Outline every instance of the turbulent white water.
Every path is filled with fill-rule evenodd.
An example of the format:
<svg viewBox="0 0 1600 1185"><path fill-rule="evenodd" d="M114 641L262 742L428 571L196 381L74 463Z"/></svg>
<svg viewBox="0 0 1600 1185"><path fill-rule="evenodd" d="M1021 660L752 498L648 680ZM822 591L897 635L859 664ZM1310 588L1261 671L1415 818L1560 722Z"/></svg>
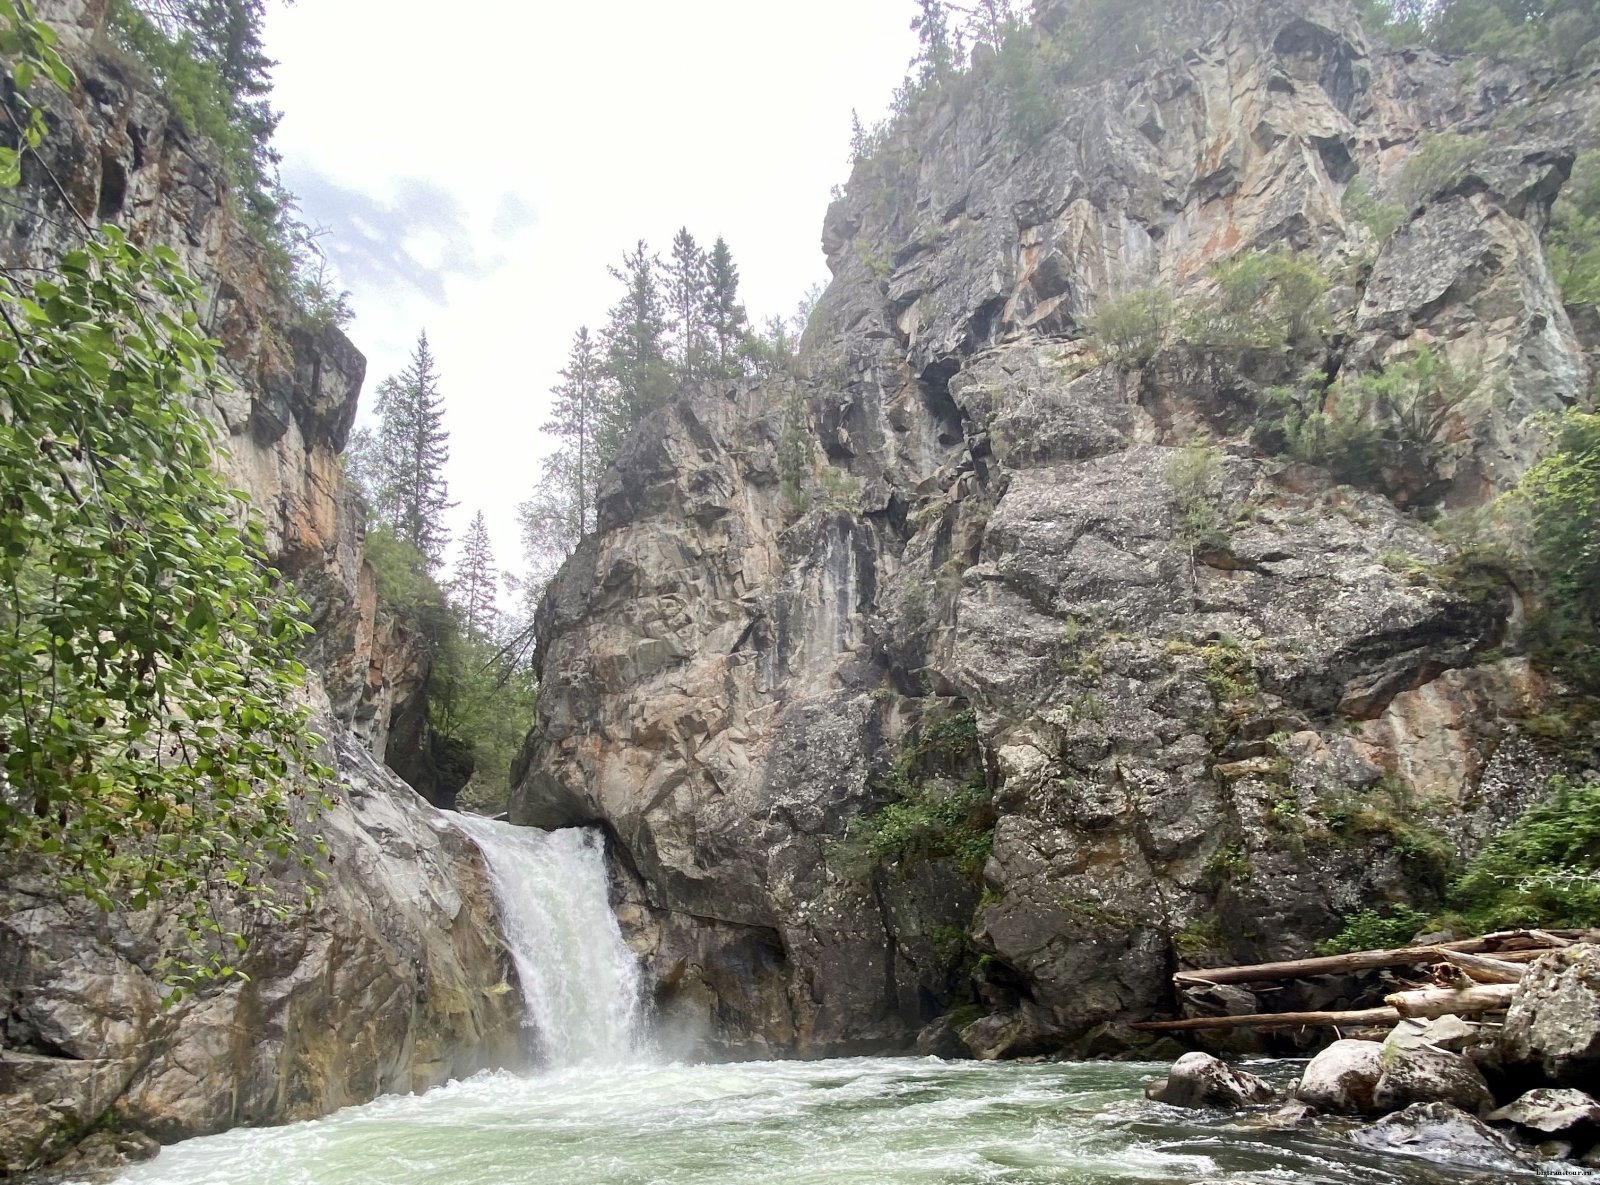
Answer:
<svg viewBox="0 0 1600 1185"><path fill-rule="evenodd" d="M1140 1084L1166 1066L1095 1064L1028 1066L882 1058L816 1062L582 1067L535 1075L487 1074L419 1096L390 1097L316 1121L272 1129L238 1130L177 1145L119 1179L125 1185L1153 1185L1506 1185L1509 1178L1363 1152L1330 1136L1265 1130L1222 1112L1184 1112L1144 1101ZM1283 1084L1297 1066L1253 1067Z"/></svg>
<svg viewBox="0 0 1600 1185"><path fill-rule="evenodd" d="M454 820L480 846L490 869L505 938L515 961L538 1062L552 1068L625 1062L641 1054L643 1044L640 975L637 960L624 944L609 898L603 839L597 830L569 829L547 832L462 814Z"/></svg>
<svg viewBox="0 0 1600 1185"><path fill-rule="evenodd" d="M1165 1065L945 1063L935 1059L887 1058L685 1066L640 1058L640 976L609 905L602 844L599 835L575 830L546 833L464 816L459 822L486 854L544 1069L535 1074L488 1073L417 1096L392 1096L318 1120L269 1129L241 1129L184 1142L117 1178L121 1185L1157 1185L1506 1185L1508 1178L1361 1151L1327 1133L1268 1130L1251 1117L1181 1111L1145 1101L1141 1085ZM1299 1066L1280 1063L1251 1067L1283 1085Z"/></svg>

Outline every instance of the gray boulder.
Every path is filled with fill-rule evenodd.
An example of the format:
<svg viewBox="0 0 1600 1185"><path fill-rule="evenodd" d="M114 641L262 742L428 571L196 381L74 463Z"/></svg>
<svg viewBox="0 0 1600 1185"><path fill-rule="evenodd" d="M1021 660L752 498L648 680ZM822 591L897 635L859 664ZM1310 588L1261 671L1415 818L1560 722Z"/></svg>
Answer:
<svg viewBox="0 0 1600 1185"><path fill-rule="evenodd" d="M1580 1090L1539 1088L1526 1092L1512 1103L1489 1114L1488 1121L1510 1123L1522 1128L1550 1135L1561 1133L1584 1134L1600 1125L1600 1103L1592 1096Z"/></svg>
<svg viewBox="0 0 1600 1185"><path fill-rule="evenodd" d="M1294 1093L1295 1098L1323 1111L1341 1114L1362 1114L1376 1110L1374 1095L1378 1083L1383 1074L1382 1046L1375 1041L1338 1040L1316 1055L1307 1066Z"/></svg>
<svg viewBox="0 0 1600 1185"><path fill-rule="evenodd" d="M961 1029L958 1037L971 1057L981 1060L1011 1059L1053 1052L1060 1044L1059 1034L1051 1029L1036 1009L1025 1005L1017 1009L984 1016Z"/></svg>
<svg viewBox="0 0 1600 1185"><path fill-rule="evenodd" d="M915 1053L950 1060L970 1059L973 1055L961 1038L959 1027L951 1016L947 1015L938 1018L919 1031L914 1046Z"/></svg>
<svg viewBox="0 0 1600 1185"><path fill-rule="evenodd" d="M1544 956L1532 965L1522 981L1522 988L1508 1012L1498 1047L1505 1071L1559 1083L1595 1082L1600 1079L1600 945L1580 944Z"/></svg>
<svg viewBox="0 0 1600 1185"><path fill-rule="evenodd" d="M1217 1107L1226 1108L1266 1103L1273 1099L1275 1092L1269 1084L1259 1077L1237 1069L1209 1054L1194 1052L1178 1058L1165 1080L1146 1088L1148 1098L1171 1105L1189 1108Z"/></svg>
<svg viewBox="0 0 1600 1185"><path fill-rule="evenodd" d="M1445 1103L1430 1102L1415 1104L1350 1133L1350 1141L1369 1150L1423 1158L1434 1161L1474 1168L1510 1172L1531 1168L1501 1136L1475 1117Z"/></svg>
<svg viewBox="0 0 1600 1185"><path fill-rule="evenodd" d="M1420 1103L1444 1103L1472 1112L1480 1112L1492 1106L1493 1098L1484 1077L1473 1062L1464 1056L1425 1043L1397 1039L1392 1035L1381 1048L1382 1073L1373 1090L1373 1107L1380 1112L1396 1111Z"/></svg>

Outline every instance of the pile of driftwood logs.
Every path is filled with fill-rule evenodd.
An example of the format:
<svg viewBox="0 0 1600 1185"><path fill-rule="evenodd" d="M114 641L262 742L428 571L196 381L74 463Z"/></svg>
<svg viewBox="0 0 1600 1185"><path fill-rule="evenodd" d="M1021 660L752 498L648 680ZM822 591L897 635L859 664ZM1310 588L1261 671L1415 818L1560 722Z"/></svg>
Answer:
<svg viewBox="0 0 1600 1185"><path fill-rule="evenodd" d="M1600 932L1571 930L1514 930L1454 942L1317 957L1254 965L1182 971L1172 977L1179 992L1229 985L1265 983L1320 975L1405 967L1429 968L1430 984L1389 994L1383 1007L1346 1011L1288 1012L1214 1016L1135 1023L1129 1027L1147 1032L1235 1028L1272 1029L1319 1026L1356 1030L1391 1025L1407 1018L1426 1019L1448 1015L1479 1016L1503 1012L1510 1006L1526 966L1551 950L1579 943L1600 941Z"/></svg>

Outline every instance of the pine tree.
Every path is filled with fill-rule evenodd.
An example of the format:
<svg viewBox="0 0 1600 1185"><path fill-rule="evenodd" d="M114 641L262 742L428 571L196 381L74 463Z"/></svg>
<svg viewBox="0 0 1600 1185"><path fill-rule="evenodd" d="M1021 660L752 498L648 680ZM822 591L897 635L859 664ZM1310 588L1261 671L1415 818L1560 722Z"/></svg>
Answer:
<svg viewBox="0 0 1600 1185"><path fill-rule="evenodd" d="M473 643L491 638L498 616L497 595L497 570L484 514L480 510L475 516L462 544L462 551L451 586L455 608L460 616L464 636Z"/></svg>
<svg viewBox="0 0 1600 1185"><path fill-rule="evenodd" d="M573 504L572 516L579 538L589 532L594 524L595 495L603 465L597 446L597 435L604 392L604 373L597 343L586 327L581 327L575 335L566 366L559 373L561 381L551 390L554 397L550 419L541 430L560 438L565 459L563 471L569 479L568 492Z"/></svg>
<svg viewBox="0 0 1600 1185"><path fill-rule="evenodd" d="M185 46L194 57L214 69L227 95L230 121L248 136L254 165L270 182L279 158L269 143L280 117L270 104L270 71L276 63L266 55L261 29L265 10L264 0L125 0L134 9L158 26L166 36Z"/></svg>
<svg viewBox="0 0 1600 1185"><path fill-rule="evenodd" d="M605 348L605 371L610 383L597 436L604 456L614 455L624 434L651 412L664 405L672 395L672 372L666 356L668 320L656 276L657 262L641 239L633 251L625 255L622 266L610 268L611 274L625 286L625 295L611 311L602 338Z"/></svg>
<svg viewBox="0 0 1600 1185"><path fill-rule="evenodd" d="M664 270L666 302L671 316L671 325L676 335L676 365L679 391L684 392L703 375L707 349L708 260L687 228L682 227L672 242L671 257Z"/></svg>
<svg viewBox="0 0 1600 1185"><path fill-rule="evenodd" d="M917 82L924 86L942 84L955 73L958 63L958 54L954 44L950 27L950 7L944 0L917 0L919 13L911 22L911 29L918 34L920 51L912 64L918 68Z"/></svg>
<svg viewBox="0 0 1600 1185"><path fill-rule="evenodd" d="M860 163L870 157L869 136L859 117L857 110L853 108L851 113L850 160L852 166Z"/></svg>
<svg viewBox="0 0 1600 1185"><path fill-rule="evenodd" d="M744 347L749 335L748 315L738 297L739 273L726 241L719 235L707 260L706 323L717 376L723 378L736 378L743 372Z"/></svg>
<svg viewBox="0 0 1600 1185"><path fill-rule="evenodd" d="M546 459L540 480L518 509L522 529L527 575L521 584L530 603L535 603L565 560L573 553L583 536L571 491L573 487L572 459L569 453L561 451Z"/></svg>
<svg viewBox="0 0 1600 1185"><path fill-rule="evenodd" d="M410 363L400 375L383 381L378 390L379 427L374 468L378 476L374 516L425 559L431 569L442 563L449 536L442 518L450 507L444 470L449 458L448 434L443 425L443 401L434 359L424 330L420 335Z"/></svg>
<svg viewBox="0 0 1600 1185"><path fill-rule="evenodd" d="M966 30L976 44L986 44L998 53L1002 50L1005 37L1015 24L1017 19L1010 0L977 0L970 9L966 10Z"/></svg>

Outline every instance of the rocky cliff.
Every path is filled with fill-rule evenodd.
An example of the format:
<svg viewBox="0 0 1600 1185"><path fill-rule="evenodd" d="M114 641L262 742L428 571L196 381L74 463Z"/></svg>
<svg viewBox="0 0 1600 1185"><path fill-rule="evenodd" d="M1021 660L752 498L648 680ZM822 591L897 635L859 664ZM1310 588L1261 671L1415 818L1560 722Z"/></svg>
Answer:
<svg viewBox="0 0 1600 1185"><path fill-rule="evenodd" d="M61 33L80 84L69 95L38 87L32 98L46 106L51 128L40 150L49 172L30 158L22 187L7 198L3 252L9 263L25 266L50 260L82 234L84 223L113 222L140 242L168 244L205 290L207 326L220 343L234 388L208 409L222 433L228 475L262 517L270 555L310 606L318 632L310 659L324 673L336 716L381 756L387 748L390 721L410 708L426 678L425 660L403 626L379 610L375 580L361 553L362 514L353 489L343 479L340 456L355 419L367 362L338 328L307 323L273 285L268 253L225 201L231 183L217 147L189 133L138 63L110 46L102 32L108 0L50 0L36 8Z"/></svg>
<svg viewBox="0 0 1600 1185"><path fill-rule="evenodd" d="M311 1119L385 1093L416 1091L522 1059L521 1007L498 931L488 877L476 847L325 716L342 801L315 824L334 857L310 910L292 910L287 920L265 916L228 918L248 940L236 978L165 1008L159 962L175 935L158 910L109 913L56 892L45 868L7 867L0 893L0 1171L25 1170L56 1159L90 1132L136 1133L165 1143L235 1127ZM272 881L281 901L298 901L306 873L284 869Z"/></svg>
<svg viewBox="0 0 1600 1185"><path fill-rule="evenodd" d="M1515 586L1440 578L1449 550L1426 521L1442 508L1477 506L1516 481L1540 448L1531 418L1586 398L1589 357L1542 254L1541 235L1583 135L1593 135L1596 82L1373 46L1342 4L1269 2L1174 6L1169 48L1094 81L1048 83L1049 130L1019 137L999 75L984 64L891 130L827 214L823 243L834 279L810 320L796 381L701 390L656 414L626 448L601 497L599 528L565 567L542 607L542 695L511 815L545 827L599 821L611 834L633 942L652 968L662 1019L725 1053L898 1047L955 1005L967 1048L985 1055L1059 1049L1101 1024L1171 1006L1169 976L1179 961L1246 961L1301 953L1361 906L1408 898L1442 850L1469 853L1541 790L1552 767L1522 727L1551 689L1516 646L1523 602ZM1264 440L1281 389L1309 370L1326 378L1377 372L1426 346L1472 380L1431 443L1427 462L1394 456L1359 490ZM1086 340L1092 312L1137 289L1161 290L1192 311L1216 303L1213 264L1264 252L1311 263L1330 282L1328 330L1301 348L1165 344L1146 361L1112 363ZM1434 133L1462 133L1471 157L1429 179L1384 238L1347 213L1351 182L1389 193ZM894 848L892 800L970 805L947 829L968 842Z"/></svg>
<svg viewBox="0 0 1600 1185"><path fill-rule="evenodd" d="M55 892L46 868L0 866L0 1175L54 1160L90 1131L140 1133L167 1141L235 1126L307 1118L387 1092L418 1089L522 1057L519 1006L479 851L373 756L403 763L426 739L420 699L427 663L415 640L379 606L374 576L362 553L362 513L338 459L355 415L366 361L338 329L307 324L272 283L263 249L232 212L225 170L213 146L189 134L138 65L103 43L104 0L56 0L38 7L59 31L79 84L70 94L36 94L50 116L41 160L28 159L22 187L6 192L0 257L13 266L46 264L95 222L114 222L139 242L169 244L206 291L205 323L221 344L234 386L208 409L223 434L227 474L262 516L272 557L310 606L316 631L306 658L316 674L310 691L339 781L340 802L313 825L330 847L320 894L310 910L234 919L250 943L239 964L246 977L210 986L175 1007L162 1008L161 959L172 925L156 911L109 914ZM298 901L304 873L278 870L274 887L285 902ZM101 1153L115 1155L118 1139L101 1136Z"/></svg>

